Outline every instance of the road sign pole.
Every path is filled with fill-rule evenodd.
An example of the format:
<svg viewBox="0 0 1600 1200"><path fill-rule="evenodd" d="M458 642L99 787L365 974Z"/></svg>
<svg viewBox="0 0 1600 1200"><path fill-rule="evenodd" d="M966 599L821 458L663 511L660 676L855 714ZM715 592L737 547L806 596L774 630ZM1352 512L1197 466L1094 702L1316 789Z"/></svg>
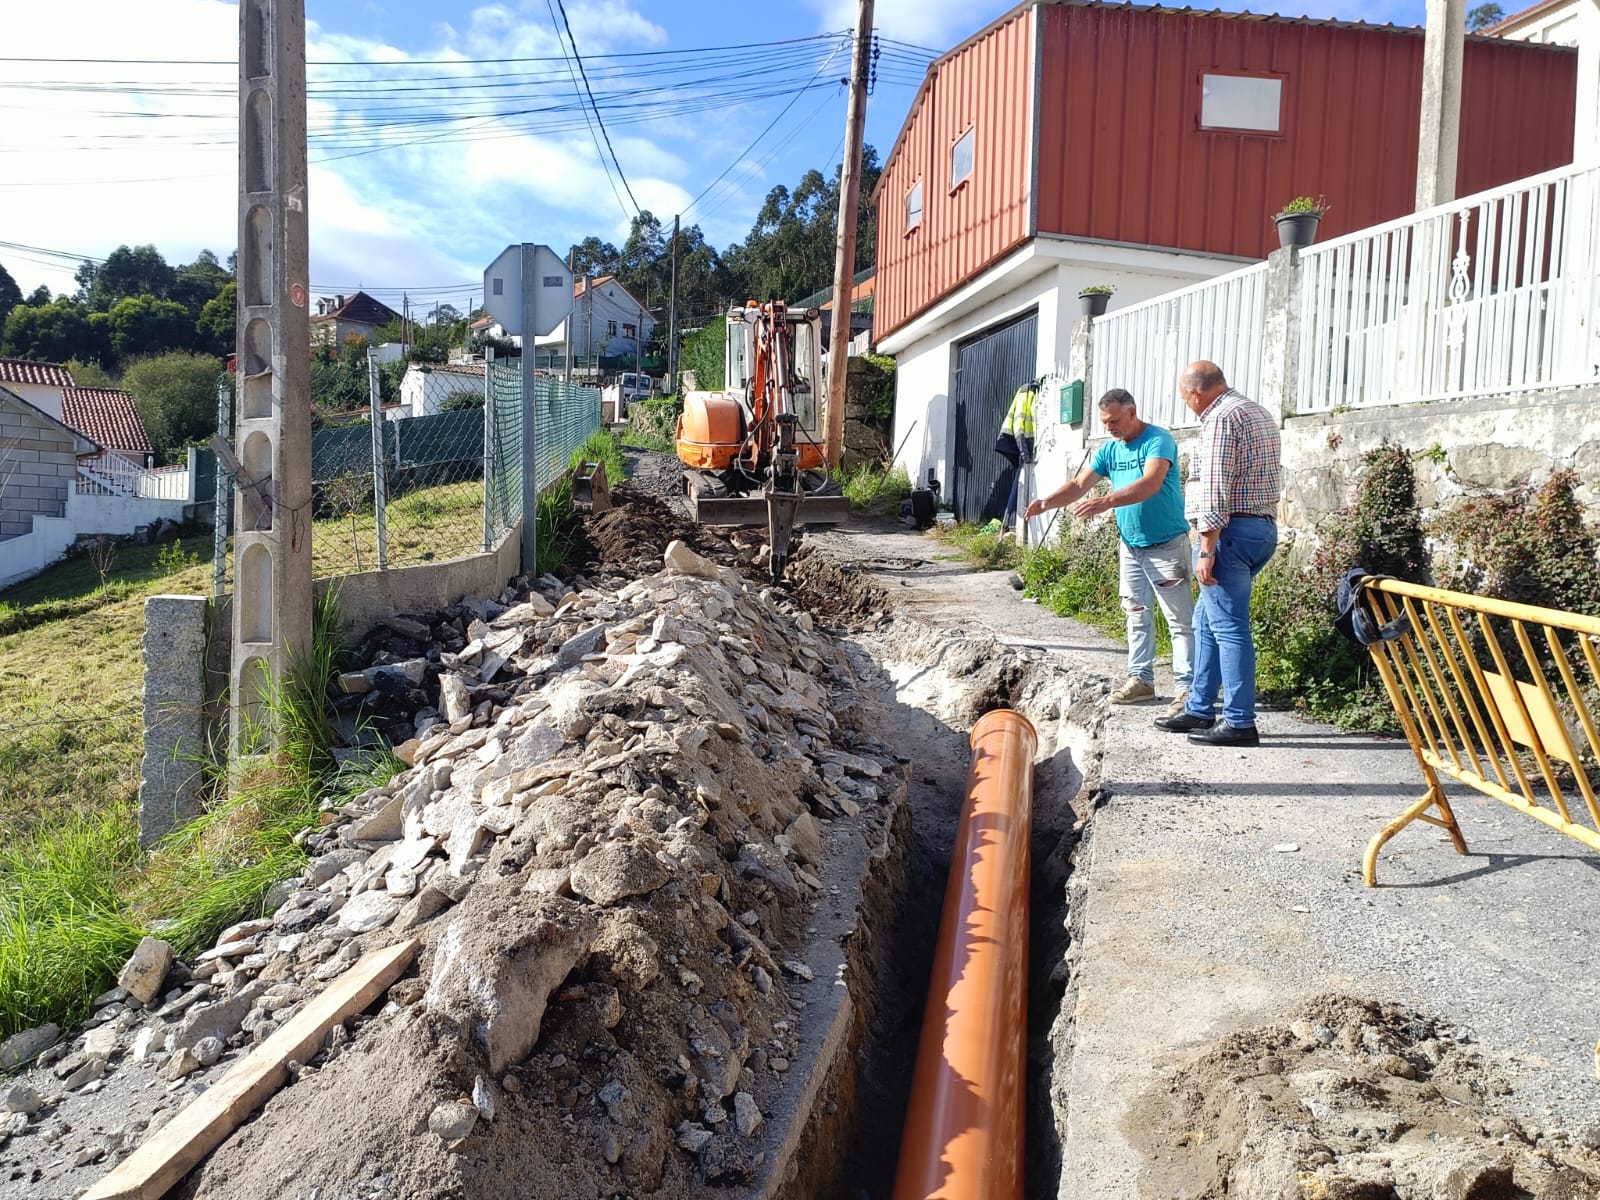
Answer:
<svg viewBox="0 0 1600 1200"><path fill-rule="evenodd" d="M534 333L539 292L534 263L535 246L524 243L521 248L522 353L520 360L523 405L522 444L523 467L522 486L523 501L522 564L524 574L537 575L537 500L539 488L537 477L537 407L535 393L535 360Z"/></svg>

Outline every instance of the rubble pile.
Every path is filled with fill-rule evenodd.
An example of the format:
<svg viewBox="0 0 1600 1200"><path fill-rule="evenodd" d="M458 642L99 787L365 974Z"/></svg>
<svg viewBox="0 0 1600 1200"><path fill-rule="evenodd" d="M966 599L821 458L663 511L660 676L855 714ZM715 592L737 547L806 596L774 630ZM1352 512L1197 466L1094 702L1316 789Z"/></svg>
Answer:
<svg viewBox="0 0 1600 1200"><path fill-rule="evenodd" d="M511 607L483 605L452 649L431 646L420 673L403 658L362 676L369 688L388 673L395 698L438 690L409 720L413 737L397 749L408 769L325 818L305 840L309 865L273 897L272 916L236 925L192 963L172 963L164 944L148 938L81 1038L52 1051L57 1096L6 1096L15 1134L49 1139L64 1160L114 1161L178 1110L196 1089L271 1033L367 951L417 936L422 951L380 1012L335 1026L312 1062L291 1064L291 1083L194 1174L185 1194L236 1200L307 1195L376 1197L684 1195L759 1178L771 1149L763 1126L793 1105L808 1055L806 1009L836 985L807 962L814 952L819 912L839 906L845 851L879 844L904 796L904 761L873 735L875 707L857 692L849 662L804 611L677 543L666 550L666 569L613 590L594 587L553 598L532 590ZM146 1075L151 1115L111 1135L71 1125L60 1097L105 1086L107 1073Z"/></svg>
<svg viewBox="0 0 1600 1200"><path fill-rule="evenodd" d="M1511 1090L1472 1049L1472 1034L1398 1005L1332 995L1309 1001L1288 1022L1232 1034L1170 1081L1146 1106L1151 1163L1142 1182L1148 1194L1184 1200L1226 1196L1246 1200L1573 1200L1600 1194L1600 1128L1571 1134L1495 1113L1496 1099Z"/></svg>

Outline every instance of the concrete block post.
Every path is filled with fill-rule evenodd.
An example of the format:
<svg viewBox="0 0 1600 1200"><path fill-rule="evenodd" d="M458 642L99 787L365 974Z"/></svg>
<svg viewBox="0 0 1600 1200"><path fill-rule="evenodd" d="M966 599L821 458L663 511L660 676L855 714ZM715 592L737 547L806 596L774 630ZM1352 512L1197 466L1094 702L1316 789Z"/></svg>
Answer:
<svg viewBox="0 0 1600 1200"><path fill-rule="evenodd" d="M1081 316L1072 325L1069 348L1068 379L1084 379L1085 387L1083 420L1077 430L1078 436L1071 444L1081 452L1090 440L1094 417L1094 407L1102 390L1094 376L1092 344L1092 318Z"/></svg>
<svg viewBox="0 0 1600 1200"><path fill-rule="evenodd" d="M1298 381L1301 279L1298 249L1287 248L1274 251L1269 255L1264 306L1264 327L1262 333L1261 395L1252 398L1277 416L1280 424L1295 413L1295 391Z"/></svg>
<svg viewBox="0 0 1600 1200"><path fill-rule="evenodd" d="M1419 211L1449 202L1456 197L1456 191L1466 0L1427 0L1416 196L1415 208Z"/></svg>
<svg viewBox="0 0 1600 1200"><path fill-rule="evenodd" d="M310 651L312 620L310 396L304 0L241 0L240 11L238 330L235 453L242 466L235 517L234 628L230 702L230 742L234 756L276 742L266 705L270 686L283 683L297 659Z"/></svg>
<svg viewBox="0 0 1600 1200"><path fill-rule="evenodd" d="M142 655L144 667L143 700L144 751L139 792L139 844L146 848L201 813L206 754L206 599L200 596L158 595L146 599Z"/></svg>

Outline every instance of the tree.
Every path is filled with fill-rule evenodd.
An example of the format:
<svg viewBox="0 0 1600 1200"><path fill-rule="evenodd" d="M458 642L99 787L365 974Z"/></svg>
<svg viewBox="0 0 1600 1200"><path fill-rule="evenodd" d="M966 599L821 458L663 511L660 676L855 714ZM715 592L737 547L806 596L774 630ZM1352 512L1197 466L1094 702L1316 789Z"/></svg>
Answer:
<svg viewBox="0 0 1600 1200"><path fill-rule="evenodd" d="M12 309L23 302L23 297L20 289L13 278L1 263L0 265L0 330L4 327L5 321Z"/></svg>
<svg viewBox="0 0 1600 1200"><path fill-rule="evenodd" d="M32 306L40 307L52 304L52 297L49 288L45 285L41 284L22 302Z"/></svg>
<svg viewBox="0 0 1600 1200"><path fill-rule="evenodd" d="M41 361L62 362L77 355L92 358L99 357L85 349L93 344L87 313L71 303L58 302L39 306L24 304L15 306L8 316L0 342L0 355Z"/></svg>
<svg viewBox="0 0 1600 1200"><path fill-rule="evenodd" d="M615 246L591 235L569 249L568 261L576 278L590 278L617 272L620 258L619 253Z"/></svg>
<svg viewBox="0 0 1600 1200"><path fill-rule="evenodd" d="M232 274L224 269L213 252L207 249L200 252L192 263L181 265L176 269L170 298L183 304L197 322L206 305L221 294L224 289L232 283Z"/></svg>
<svg viewBox="0 0 1600 1200"><path fill-rule="evenodd" d="M122 379L123 388L131 393L161 463L170 463L188 445L204 441L217 431L216 417L218 382L223 374L223 361L212 356L183 353L169 353L136 361L128 367Z"/></svg>
<svg viewBox="0 0 1600 1200"><path fill-rule="evenodd" d="M196 348L200 351L225 356L234 352L236 342L237 284L230 280L215 297L204 304L196 324Z"/></svg>
<svg viewBox="0 0 1600 1200"><path fill-rule="evenodd" d="M1466 26L1468 31L1477 31L1494 24L1503 19L1504 13L1500 5L1493 3L1486 3L1475 6L1467 13Z"/></svg>
<svg viewBox="0 0 1600 1200"><path fill-rule="evenodd" d="M81 387L114 388L118 386L117 382L97 361L87 361L77 358L70 358L64 364L76 385Z"/></svg>
<svg viewBox="0 0 1600 1200"><path fill-rule="evenodd" d="M193 345L195 332L191 316L181 303L151 295L139 295L118 300L108 312L111 348L116 358L124 359L176 350L188 350Z"/></svg>
<svg viewBox="0 0 1600 1200"><path fill-rule="evenodd" d="M148 295L160 299L171 298L176 280L176 274L153 244L130 248L126 245L117 247L98 268L85 262L76 276L82 288L86 269L90 280L87 295L88 306L95 311L109 311L121 300Z"/></svg>

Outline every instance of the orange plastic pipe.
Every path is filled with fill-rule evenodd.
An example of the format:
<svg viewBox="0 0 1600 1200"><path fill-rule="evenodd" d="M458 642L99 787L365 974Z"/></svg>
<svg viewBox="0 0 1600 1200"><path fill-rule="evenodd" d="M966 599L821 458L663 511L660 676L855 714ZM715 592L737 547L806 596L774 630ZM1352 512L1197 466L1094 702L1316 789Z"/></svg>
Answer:
<svg viewBox="0 0 1600 1200"><path fill-rule="evenodd" d="M1023 1193L1024 1103L1031 816L1036 732L1027 719L1009 709L988 712L971 731L972 763L955 845L892 1200L1021 1200Z"/></svg>

